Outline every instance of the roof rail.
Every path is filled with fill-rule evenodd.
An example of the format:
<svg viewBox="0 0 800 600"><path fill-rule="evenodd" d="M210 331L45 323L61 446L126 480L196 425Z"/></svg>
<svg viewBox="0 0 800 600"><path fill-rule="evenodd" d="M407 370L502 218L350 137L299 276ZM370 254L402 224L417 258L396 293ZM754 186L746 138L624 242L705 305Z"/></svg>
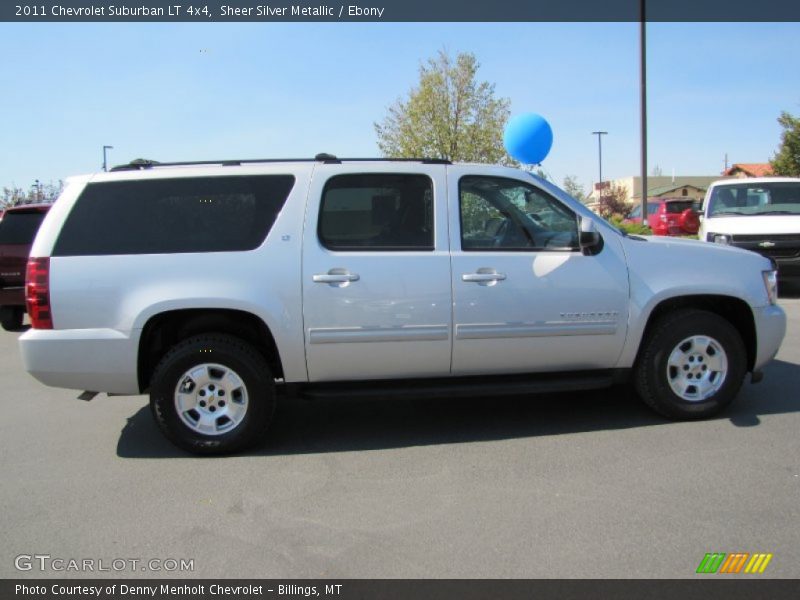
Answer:
<svg viewBox="0 0 800 600"><path fill-rule="evenodd" d="M295 162L322 162L328 164L337 164L345 162L417 162L425 164L453 164L449 159L425 158L339 158L334 155L326 153L321 153L312 158L281 158L259 159L237 159L173 162L163 162L147 159L137 159L125 164L112 167L109 171L113 172L150 169L156 167L195 166L213 165L226 166L238 166L249 164Z"/></svg>

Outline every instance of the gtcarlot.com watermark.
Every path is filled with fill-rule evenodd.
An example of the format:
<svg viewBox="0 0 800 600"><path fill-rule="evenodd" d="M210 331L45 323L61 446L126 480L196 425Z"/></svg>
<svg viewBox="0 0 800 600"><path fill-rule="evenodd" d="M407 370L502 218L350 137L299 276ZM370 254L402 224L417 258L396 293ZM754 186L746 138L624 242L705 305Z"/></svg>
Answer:
<svg viewBox="0 0 800 600"><path fill-rule="evenodd" d="M109 572L194 572L194 559L154 558L147 559L137 558L76 558L54 557L48 554L20 554L14 558L14 566L19 571L96 573Z"/></svg>

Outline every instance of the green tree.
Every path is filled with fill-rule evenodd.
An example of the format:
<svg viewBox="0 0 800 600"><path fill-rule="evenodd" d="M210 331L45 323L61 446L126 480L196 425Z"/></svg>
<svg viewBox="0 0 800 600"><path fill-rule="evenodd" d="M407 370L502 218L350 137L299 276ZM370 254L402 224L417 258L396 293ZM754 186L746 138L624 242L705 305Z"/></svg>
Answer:
<svg viewBox="0 0 800 600"><path fill-rule="evenodd" d="M563 188L568 194L582 203L586 203L587 197L584 188L578 181L577 177L572 175L567 175L564 179L563 184Z"/></svg>
<svg viewBox="0 0 800 600"><path fill-rule="evenodd" d="M54 202L63 189L63 181L60 180L55 183L51 182L45 184L37 182L27 190L17 187L4 187L0 193L0 207L16 206L20 204L39 203L49 203Z"/></svg>
<svg viewBox="0 0 800 600"><path fill-rule="evenodd" d="M597 205L597 212L604 218L609 219L613 218L622 219L627 218L632 210L633 206L628 203L627 190L621 186L615 186L606 189L599 199Z"/></svg>
<svg viewBox="0 0 800 600"><path fill-rule="evenodd" d="M781 144L776 154L770 162L775 175L786 176L800 177L800 118L794 117L790 114L786 112L782 112L780 117L777 119L783 130L781 137Z"/></svg>
<svg viewBox="0 0 800 600"><path fill-rule="evenodd" d="M374 124L380 150L384 156L398 158L422 157L486 163L517 164L505 151L502 140L504 127L509 117L510 100L495 97L493 83L475 81L479 63L472 53L460 53L453 59L443 50L438 55L419 67L419 84L410 91L405 99L399 99L390 107L382 122Z"/></svg>

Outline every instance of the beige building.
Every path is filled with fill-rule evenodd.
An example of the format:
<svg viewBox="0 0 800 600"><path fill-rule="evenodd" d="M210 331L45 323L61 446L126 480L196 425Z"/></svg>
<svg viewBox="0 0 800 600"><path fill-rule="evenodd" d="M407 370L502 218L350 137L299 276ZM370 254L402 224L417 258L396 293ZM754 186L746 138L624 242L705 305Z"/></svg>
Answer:
<svg viewBox="0 0 800 600"><path fill-rule="evenodd" d="M648 176L647 180L648 188L648 197L679 197L684 196L699 199L703 198L706 190L713 181L729 178L721 175L693 176L679 176ZM603 182L603 187L620 187L626 190L628 201L640 200L642 192L642 180L640 176L632 176ZM599 196L599 187L596 183L590 197L595 202Z"/></svg>

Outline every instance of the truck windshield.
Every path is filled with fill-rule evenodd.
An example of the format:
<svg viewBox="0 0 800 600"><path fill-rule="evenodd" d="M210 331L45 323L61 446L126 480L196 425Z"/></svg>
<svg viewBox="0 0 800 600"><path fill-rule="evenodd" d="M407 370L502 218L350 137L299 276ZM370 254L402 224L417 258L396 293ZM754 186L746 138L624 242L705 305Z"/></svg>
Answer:
<svg viewBox="0 0 800 600"><path fill-rule="evenodd" d="M800 182L745 183L730 185L723 185L715 187L710 198L707 213L709 217L721 216L782 215L800 215Z"/></svg>

